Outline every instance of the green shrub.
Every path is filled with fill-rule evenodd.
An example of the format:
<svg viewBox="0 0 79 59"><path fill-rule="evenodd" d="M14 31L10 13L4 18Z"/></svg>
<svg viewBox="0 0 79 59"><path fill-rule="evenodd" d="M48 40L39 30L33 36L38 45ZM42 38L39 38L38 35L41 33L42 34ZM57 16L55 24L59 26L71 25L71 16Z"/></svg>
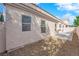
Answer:
<svg viewBox="0 0 79 59"><path fill-rule="evenodd" d="M0 18L0 22L4 22L4 18L2 14L1 14Z"/></svg>

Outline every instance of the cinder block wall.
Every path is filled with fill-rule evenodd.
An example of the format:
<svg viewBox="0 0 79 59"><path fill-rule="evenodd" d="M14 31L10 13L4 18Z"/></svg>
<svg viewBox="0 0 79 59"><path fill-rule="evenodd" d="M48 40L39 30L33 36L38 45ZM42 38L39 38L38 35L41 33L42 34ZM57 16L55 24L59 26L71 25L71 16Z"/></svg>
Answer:
<svg viewBox="0 0 79 59"><path fill-rule="evenodd" d="M4 23L1 23L0 21L0 53L5 51L6 46L5 45L5 32L4 29L5 31L4 27Z"/></svg>

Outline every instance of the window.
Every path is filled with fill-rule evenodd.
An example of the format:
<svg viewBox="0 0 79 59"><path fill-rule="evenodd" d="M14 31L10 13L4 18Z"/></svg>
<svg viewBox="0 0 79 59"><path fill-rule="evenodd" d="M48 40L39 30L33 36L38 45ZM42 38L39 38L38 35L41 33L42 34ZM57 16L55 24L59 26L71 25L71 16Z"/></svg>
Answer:
<svg viewBox="0 0 79 59"><path fill-rule="evenodd" d="M67 25L64 26L69 27Z"/></svg>
<svg viewBox="0 0 79 59"><path fill-rule="evenodd" d="M46 33L46 26L45 21L41 20L41 33Z"/></svg>
<svg viewBox="0 0 79 59"><path fill-rule="evenodd" d="M31 17L29 16L22 15L22 31L30 31L31 29Z"/></svg>

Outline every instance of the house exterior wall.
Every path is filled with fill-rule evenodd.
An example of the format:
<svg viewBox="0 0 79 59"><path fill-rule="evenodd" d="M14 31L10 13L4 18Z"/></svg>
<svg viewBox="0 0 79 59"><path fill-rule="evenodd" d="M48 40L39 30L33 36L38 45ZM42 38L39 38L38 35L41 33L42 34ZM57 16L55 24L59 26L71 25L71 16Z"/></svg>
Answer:
<svg viewBox="0 0 79 59"><path fill-rule="evenodd" d="M5 47L6 49L5 42L5 36L4 25L1 21L0 23L0 53L5 51L6 50Z"/></svg>
<svg viewBox="0 0 79 59"><path fill-rule="evenodd" d="M39 16L33 14L29 12L26 11L28 10L24 11L14 7L8 6L6 6L6 13L7 11L6 16L6 50L14 49L15 48L26 45L27 44L29 44L37 41L43 38L47 37L51 35L54 35L55 33L55 23L47 20L47 19L42 18ZM22 15L24 15L31 16L32 20L31 27L31 31L26 31L22 32ZM41 27L40 29L41 20L45 20L46 22L46 33L41 33Z"/></svg>
<svg viewBox="0 0 79 59"><path fill-rule="evenodd" d="M66 28L66 25L60 22L58 22L56 28L56 29L58 33L67 32L69 30L67 26Z"/></svg>
<svg viewBox="0 0 79 59"><path fill-rule="evenodd" d="M60 28L61 23L59 21L56 25L56 31L59 33L61 30L61 26Z"/></svg>

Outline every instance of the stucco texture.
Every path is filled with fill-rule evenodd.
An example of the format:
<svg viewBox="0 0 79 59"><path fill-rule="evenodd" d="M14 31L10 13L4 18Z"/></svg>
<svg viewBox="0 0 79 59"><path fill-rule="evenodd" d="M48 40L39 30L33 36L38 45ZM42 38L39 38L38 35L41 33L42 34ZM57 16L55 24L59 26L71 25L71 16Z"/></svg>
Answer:
<svg viewBox="0 0 79 59"><path fill-rule="evenodd" d="M20 9L10 6L6 6L6 13L7 11L6 16L6 50L14 49L15 48L26 45L27 44L29 44L37 41L42 39L43 38L47 38L45 37L52 35L50 34L54 35L55 31L54 32L55 25L54 27L54 22L48 21L48 20L41 17L33 14L27 11L24 11ZM30 17L32 18L31 21L32 21L31 24L31 31L26 31L22 32L22 15L32 16ZM41 20L45 20L46 21L46 25L47 29L46 28L46 33L41 33L40 25L42 24L40 24Z"/></svg>

